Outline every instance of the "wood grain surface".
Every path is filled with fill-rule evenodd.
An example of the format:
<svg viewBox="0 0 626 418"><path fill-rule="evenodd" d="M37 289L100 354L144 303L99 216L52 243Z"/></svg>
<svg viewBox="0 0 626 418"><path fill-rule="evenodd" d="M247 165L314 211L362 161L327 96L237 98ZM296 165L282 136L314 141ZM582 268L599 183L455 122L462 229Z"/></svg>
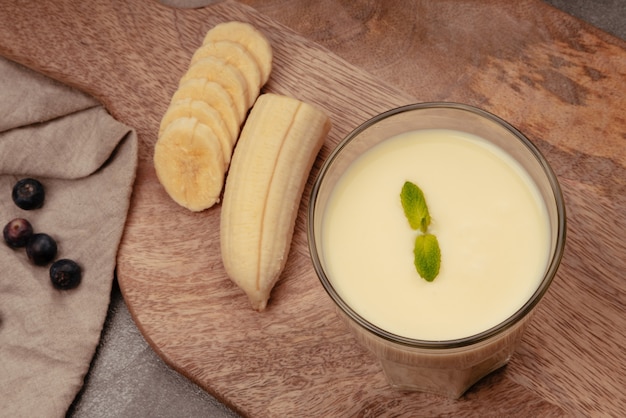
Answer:
<svg viewBox="0 0 626 418"><path fill-rule="evenodd" d="M571 416L618 416L626 410L624 365L626 338L626 58L626 44L538 1L336 1L253 0L220 3L206 8L178 10L142 0L83 2L79 0L24 2L4 0L0 17L0 54L96 96L117 119L136 128L140 141L140 159L130 213L118 258L118 279L126 302L142 334L167 363L245 416L378 416L382 415ZM403 104L439 100L465 102L495 113L522 130L546 155L562 184L568 212L568 240L561 268L511 363L480 382L457 402L429 394L398 392L389 388L376 362L358 346L338 319L310 264L305 232L305 213L313 177L334 145L353 128L375 114ZM271 39L275 54L274 72L264 91L286 94L317 104L329 112L334 126L313 170L300 211L288 264L265 313L251 311L246 297L225 276L219 254L219 205L202 213L191 213L172 203L157 181L151 161L158 123L192 55L210 26L225 20L251 21Z"/></svg>

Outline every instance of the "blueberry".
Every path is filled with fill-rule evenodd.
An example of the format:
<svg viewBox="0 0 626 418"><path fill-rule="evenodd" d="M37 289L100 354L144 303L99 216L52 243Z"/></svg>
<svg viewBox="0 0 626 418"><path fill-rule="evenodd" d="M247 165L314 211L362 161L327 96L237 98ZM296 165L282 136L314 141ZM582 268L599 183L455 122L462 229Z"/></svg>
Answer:
<svg viewBox="0 0 626 418"><path fill-rule="evenodd" d="M33 227L26 219L16 218L6 224L3 230L4 239L8 246L14 248L24 247L33 234Z"/></svg>
<svg viewBox="0 0 626 418"><path fill-rule="evenodd" d="M53 285L56 289L63 290L67 290L75 288L81 283L82 273L80 266L75 261L68 259L60 259L52 264L50 268L50 278Z"/></svg>
<svg viewBox="0 0 626 418"><path fill-rule="evenodd" d="M15 204L21 209L28 210L36 209L43 206L45 194L43 186L38 180L30 178L25 178L18 181L14 186L12 192L12 198Z"/></svg>
<svg viewBox="0 0 626 418"><path fill-rule="evenodd" d="M26 246L26 252L29 259L35 264L41 266L45 265L52 261L56 255L57 251L57 245L55 239L44 233L38 233L31 236Z"/></svg>

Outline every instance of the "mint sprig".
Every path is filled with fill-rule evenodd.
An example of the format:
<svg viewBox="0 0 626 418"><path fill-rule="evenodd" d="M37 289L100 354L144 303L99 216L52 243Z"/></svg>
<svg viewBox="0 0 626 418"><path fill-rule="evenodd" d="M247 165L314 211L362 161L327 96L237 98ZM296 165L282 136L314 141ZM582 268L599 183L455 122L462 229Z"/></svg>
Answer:
<svg viewBox="0 0 626 418"><path fill-rule="evenodd" d="M431 222L431 217L426 202L424 194L420 188L412 182L406 181L403 186L400 196L402 206L405 214L412 229L422 231L416 238L414 249L414 264L419 275L428 282L432 282L439 273L441 261L441 253L438 241L435 235L428 233L428 228Z"/></svg>

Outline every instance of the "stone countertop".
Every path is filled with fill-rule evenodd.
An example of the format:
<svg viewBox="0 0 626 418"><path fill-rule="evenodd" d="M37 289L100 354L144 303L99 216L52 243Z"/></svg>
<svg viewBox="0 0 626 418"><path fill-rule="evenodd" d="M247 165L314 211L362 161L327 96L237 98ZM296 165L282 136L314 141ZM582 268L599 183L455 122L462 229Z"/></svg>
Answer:
<svg viewBox="0 0 626 418"><path fill-rule="evenodd" d="M115 280L111 297L109 312L102 334L102 338L83 388L68 413L68 417L232 417L238 416L206 392L166 365L145 341L132 319ZM590 2L583 0L545 0L550 4L607 32L622 39L626 39L626 3L622 0L609 0L602 2Z"/></svg>

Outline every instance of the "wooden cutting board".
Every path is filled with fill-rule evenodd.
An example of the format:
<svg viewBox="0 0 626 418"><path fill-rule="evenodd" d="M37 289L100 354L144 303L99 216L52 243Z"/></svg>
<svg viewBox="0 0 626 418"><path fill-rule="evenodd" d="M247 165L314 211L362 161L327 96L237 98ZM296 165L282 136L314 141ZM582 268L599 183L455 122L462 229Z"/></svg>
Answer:
<svg viewBox="0 0 626 418"><path fill-rule="evenodd" d="M626 409L624 364L626 271L626 127L626 44L534 0L511 3L504 1L406 1L368 2L248 0L257 10L229 1L198 10L174 10L153 2L137 0L64 1L3 4L0 16L0 54L88 92L103 102L116 118L136 128L140 141L140 161L124 238L119 251L117 275L125 299L138 326L148 342L167 363L242 414L254 416L498 415L503 416L617 415ZM454 401L427 394L398 392L390 389L372 357L361 349L338 319L311 266L306 241L305 216L311 184L323 160L343 136L374 114L407 103L436 100L458 101L481 107L502 117L521 129L547 155L563 187L568 211L568 245L560 270L511 364L475 385L461 400ZM219 254L219 205L202 213L190 213L173 203L158 184L151 161L159 121L191 56L210 27L224 20L250 21L270 38L275 52L274 72L264 91L290 95L326 108L334 125L314 167L301 205L289 261L265 313L251 311L246 298L225 276Z"/></svg>

